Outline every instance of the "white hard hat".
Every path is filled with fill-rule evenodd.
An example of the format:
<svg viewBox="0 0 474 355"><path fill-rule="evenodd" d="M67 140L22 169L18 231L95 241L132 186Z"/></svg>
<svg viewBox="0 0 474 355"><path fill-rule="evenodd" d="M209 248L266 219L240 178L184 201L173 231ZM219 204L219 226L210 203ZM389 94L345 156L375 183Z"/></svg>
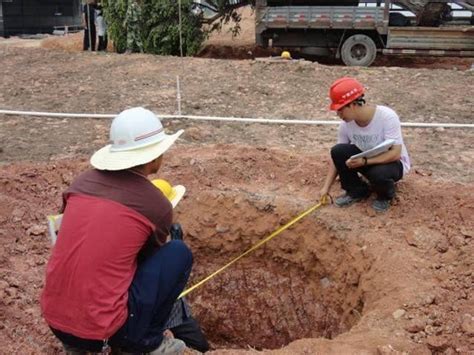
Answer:
<svg viewBox="0 0 474 355"><path fill-rule="evenodd" d="M125 110L115 117L112 123L110 131L110 139L111 143L98 151L91 157L91 164L96 168L100 170L122 170L147 163L157 158L167 150L183 132L183 129L172 135L165 134L161 121L153 112L140 107Z"/></svg>
<svg viewBox="0 0 474 355"><path fill-rule="evenodd" d="M114 152L119 151L124 151L142 148L160 141L164 139L166 135L161 122L154 113L141 107L137 107L122 111L112 122L110 130L110 140L111 144L110 151Z"/></svg>

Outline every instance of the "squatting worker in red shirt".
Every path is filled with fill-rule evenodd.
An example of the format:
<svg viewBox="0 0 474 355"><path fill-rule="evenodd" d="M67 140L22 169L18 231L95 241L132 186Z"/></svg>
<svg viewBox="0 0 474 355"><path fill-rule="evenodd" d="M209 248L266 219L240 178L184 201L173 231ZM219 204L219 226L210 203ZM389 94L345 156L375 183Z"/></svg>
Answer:
<svg viewBox="0 0 474 355"><path fill-rule="evenodd" d="M152 112L142 108L132 108L122 112L113 120L110 131L111 143L98 151L91 157L91 164L95 169L87 171L77 177L63 195L63 206L64 214L57 241L47 266L45 284L41 299L41 305L44 318L54 333L64 345L67 352L73 354L105 351L109 346L124 353L181 354L186 346L183 341L163 336L163 327L168 318L175 301L184 288L192 268L192 253L181 240L168 241L169 230L172 223L172 205L164 195L147 179L148 175L157 173L161 166L163 155L183 132L182 130L172 135L166 134L160 121ZM143 259L137 266L137 259Z"/></svg>

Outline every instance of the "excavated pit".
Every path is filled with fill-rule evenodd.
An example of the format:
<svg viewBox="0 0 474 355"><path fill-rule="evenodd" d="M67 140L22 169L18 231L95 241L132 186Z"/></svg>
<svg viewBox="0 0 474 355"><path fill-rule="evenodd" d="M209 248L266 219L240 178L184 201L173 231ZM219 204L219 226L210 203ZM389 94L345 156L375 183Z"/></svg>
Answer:
<svg viewBox="0 0 474 355"><path fill-rule="evenodd" d="M409 353L425 353L430 349L459 348L461 353L468 353L470 324L464 315L470 312L472 301L468 296L472 283L472 242L472 186L437 181L421 176L413 176L399 186L399 197L388 214L381 216L371 214L370 201L345 209L328 206L309 215L190 294L189 299L195 317L200 321L213 348L222 353L227 349L276 349L297 339L306 338L283 348L281 354L321 353L326 354L369 353L388 353L395 349ZM320 185L323 162L312 155L295 155L279 150L233 146L214 146L210 149L188 146L167 160L160 177L186 186L187 193L176 209L175 220L183 225L187 242L194 253L195 261L189 286L215 271L315 203L314 191ZM13 163L5 166L0 181L0 322L3 326L0 338L7 354L62 354L62 348L41 317L39 299L44 279L44 268L51 252L45 217L60 208L61 195L77 174L89 168L86 157L72 160L53 160L47 163ZM435 337L412 333L428 315L435 320L424 330L441 334Z"/></svg>
<svg viewBox="0 0 474 355"><path fill-rule="evenodd" d="M359 279L368 265L359 248L351 247L346 240L341 239L320 220L315 212L271 240L260 248L241 259L200 287L189 294L194 314L200 321L211 343L216 347L236 348L275 349L301 338L332 338L350 329L360 319L364 306L359 288ZM278 210L270 198L241 192L237 193L202 193L193 201L189 201L199 213L183 214L182 220L187 229L184 236L194 252L195 264L190 284L194 284L229 262L302 211L292 200L279 201L279 206L286 206L286 211Z"/></svg>

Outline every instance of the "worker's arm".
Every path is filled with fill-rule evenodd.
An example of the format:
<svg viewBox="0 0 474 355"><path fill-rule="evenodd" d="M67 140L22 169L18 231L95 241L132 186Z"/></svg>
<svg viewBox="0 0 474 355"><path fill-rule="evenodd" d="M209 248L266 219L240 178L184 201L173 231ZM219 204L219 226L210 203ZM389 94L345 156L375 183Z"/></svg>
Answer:
<svg viewBox="0 0 474 355"><path fill-rule="evenodd" d="M328 170L324 184L317 197L318 200L321 201L322 197L329 194L329 192L338 174L332 158L330 156ZM341 123L338 129L338 138L337 143L350 143L350 139L347 132L347 128L345 123Z"/></svg>
<svg viewBox="0 0 474 355"><path fill-rule="evenodd" d="M402 145L393 145L389 150L381 154L371 158L367 158L367 165L385 164L400 160L401 157ZM365 158L357 158L355 159L347 159L346 164L350 169L354 169L365 166Z"/></svg>
<svg viewBox="0 0 474 355"><path fill-rule="evenodd" d="M139 263L145 260L151 256L165 244L171 240L171 237L166 228L158 228L150 234L144 244L141 248L138 254L137 259Z"/></svg>
<svg viewBox="0 0 474 355"><path fill-rule="evenodd" d="M321 200L322 197L329 194L330 189L335 180L337 175L337 171L333 162L331 158L329 163L328 172L323 187L320 191L319 193L318 200Z"/></svg>

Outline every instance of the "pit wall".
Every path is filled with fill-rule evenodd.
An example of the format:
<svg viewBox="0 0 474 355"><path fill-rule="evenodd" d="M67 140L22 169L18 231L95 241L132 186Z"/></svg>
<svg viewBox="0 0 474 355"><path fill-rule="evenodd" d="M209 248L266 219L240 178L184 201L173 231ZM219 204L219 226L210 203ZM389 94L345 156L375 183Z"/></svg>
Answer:
<svg viewBox="0 0 474 355"><path fill-rule="evenodd" d="M328 229L315 212L242 259L191 293L189 297L195 314L200 320L212 343L218 347L244 348L248 346L259 349L275 349L299 338L332 338L348 330L360 319L364 304L359 284L360 276L369 268L371 260L365 257L359 247L338 238L337 234ZM269 196L229 192L202 192L191 202L195 208L186 209L182 222L185 227L185 240L191 245L195 258L195 265L191 280L192 285L221 267L303 211L291 199L281 198L276 201Z"/></svg>

